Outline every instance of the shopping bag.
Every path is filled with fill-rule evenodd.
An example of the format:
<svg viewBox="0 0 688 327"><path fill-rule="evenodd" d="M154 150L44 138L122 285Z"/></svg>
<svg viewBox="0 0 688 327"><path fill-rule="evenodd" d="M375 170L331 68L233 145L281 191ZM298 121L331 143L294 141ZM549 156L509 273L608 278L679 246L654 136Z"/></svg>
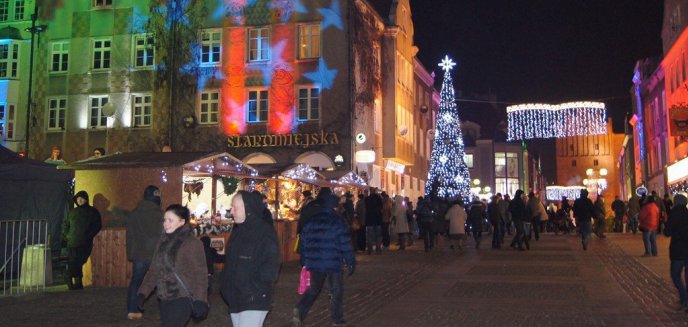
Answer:
<svg viewBox="0 0 688 327"><path fill-rule="evenodd" d="M305 266L303 266L300 274L300 278L297 291L299 295L303 295L307 290L310 286L310 273Z"/></svg>

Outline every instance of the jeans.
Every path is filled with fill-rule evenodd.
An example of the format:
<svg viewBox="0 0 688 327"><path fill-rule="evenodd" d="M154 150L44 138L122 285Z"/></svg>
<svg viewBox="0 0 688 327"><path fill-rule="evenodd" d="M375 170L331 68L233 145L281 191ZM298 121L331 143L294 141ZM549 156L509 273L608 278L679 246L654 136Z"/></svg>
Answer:
<svg viewBox="0 0 688 327"><path fill-rule="evenodd" d="M247 310L238 313L234 313L230 314L232 325L236 327L261 327L269 311Z"/></svg>
<svg viewBox="0 0 688 327"><path fill-rule="evenodd" d="M671 260L670 268L671 276L673 282L679 293L679 297L681 304L685 306L688 305L688 294L686 288L686 280L685 276L688 271L688 260Z"/></svg>
<svg viewBox="0 0 688 327"><path fill-rule="evenodd" d="M398 236L400 248L401 250L405 249L406 245L406 241L405 239L406 233L398 233Z"/></svg>
<svg viewBox="0 0 688 327"><path fill-rule="evenodd" d="M523 244L525 241L526 246L529 247L529 243L528 238L526 234L526 224L529 229L530 227L531 223L524 223L526 222L520 221L514 221L514 224L516 228L516 234L514 238L511 243L512 247L517 245L519 249L523 249Z"/></svg>
<svg viewBox="0 0 688 327"><path fill-rule="evenodd" d="M344 321L343 316L343 272L321 272L311 271L311 284L298 303L295 308L298 309L300 319L302 322L315 302L323 287L326 278L328 281L328 287L330 295L330 314L333 323L339 323Z"/></svg>
<svg viewBox="0 0 688 327"><path fill-rule="evenodd" d="M373 239L376 245L375 249L377 254L381 252L381 230L382 232L381 226L377 225L377 226L366 226L367 238L366 236L367 242L367 250L368 254L371 254L373 249Z"/></svg>
<svg viewBox="0 0 688 327"><path fill-rule="evenodd" d="M645 255L649 255L652 254L653 256L657 256L657 248L656 237L657 231L644 231L642 232L643 236L643 240L645 251Z"/></svg>
<svg viewBox="0 0 688 327"><path fill-rule="evenodd" d="M492 248L500 248L501 244L501 240L503 236L502 224L500 223L496 223L498 224L493 224L493 231Z"/></svg>
<svg viewBox="0 0 688 327"><path fill-rule="evenodd" d="M638 220L638 216L637 214L632 217L629 218L628 226L627 228L627 232L632 230L633 234L636 234L638 230L639 221Z"/></svg>
<svg viewBox="0 0 688 327"><path fill-rule="evenodd" d="M142 259L144 260L134 260L132 263L132 277L128 288L127 295L127 308L129 313L135 313L140 312L137 306L137 298L138 290L142 283L144 277L150 266L150 260Z"/></svg>
<svg viewBox="0 0 688 327"><path fill-rule="evenodd" d="M426 252L434 247L434 243L432 229L432 222L422 222L419 227L420 229L420 235L423 239L424 243L424 248Z"/></svg>
<svg viewBox="0 0 688 327"><path fill-rule="evenodd" d="M186 326L191 316L191 306L189 298L184 297L171 300L160 300L159 303L161 326L167 327Z"/></svg>
<svg viewBox="0 0 688 327"><path fill-rule="evenodd" d="M579 221L577 222L580 227L580 231L582 240L582 242L584 249L587 249L589 242L592 230L592 222L590 221Z"/></svg>

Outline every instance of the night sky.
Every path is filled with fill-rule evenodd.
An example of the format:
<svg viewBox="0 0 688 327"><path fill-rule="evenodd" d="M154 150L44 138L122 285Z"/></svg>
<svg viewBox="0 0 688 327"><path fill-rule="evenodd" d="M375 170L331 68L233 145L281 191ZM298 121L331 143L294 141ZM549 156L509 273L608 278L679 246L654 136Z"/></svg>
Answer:
<svg viewBox="0 0 688 327"><path fill-rule="evenodd" d="M661 30L663 15L663 0L584 0L570 1L548 0L411 0L416 44L420 50L418 57L428 69L440 73L437 64L446 53L458 63L453 72L455 89L463 91L463 95L494 93L504 111L508 104L531 102L559 103L569 101L598 100L606 103L616 131L623 131L623 117L631 108L630 88L635 62L641 58L662 56ZM553 150L553 141L543 142L528 142L530 147ZM544 173L552 181L553 167ZM458 102L460 114L463 102Z"/></svg>

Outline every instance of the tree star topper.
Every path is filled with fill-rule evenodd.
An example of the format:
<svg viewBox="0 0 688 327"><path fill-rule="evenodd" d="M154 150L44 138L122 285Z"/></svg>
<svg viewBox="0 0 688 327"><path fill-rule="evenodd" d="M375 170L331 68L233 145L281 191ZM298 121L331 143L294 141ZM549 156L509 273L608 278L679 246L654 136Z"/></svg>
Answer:
<svg viewBox="0 0 688 327"><path fill-rule="evenodd" d="M443 68L442 69L446 72L447 72L452 69L457 64L455 63L454 63L452 59L445 55L445 57L440 64L437 65Z"/></svg>

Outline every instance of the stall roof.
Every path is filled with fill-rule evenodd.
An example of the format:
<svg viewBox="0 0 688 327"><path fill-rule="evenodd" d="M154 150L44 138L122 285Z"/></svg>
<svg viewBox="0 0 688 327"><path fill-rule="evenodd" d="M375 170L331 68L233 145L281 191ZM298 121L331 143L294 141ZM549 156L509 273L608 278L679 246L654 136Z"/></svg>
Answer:
<svg viewBox="0 0 688 327"><path fill-rule="evenodd" d="M364 179L357 174L352 171L343 170L339 171L323 171L322 173L329 182L330 180L332 184L342 186L368 187L368 186Z"/></svg>
<svg viewBox="0 0 688 327"><path fill-rule="evenodd" d="M249 175L256 175L256 170L233 156L225 152L133 152L131 153L117 153L100 157L75 162L65 165L59 166L59 169L78 170L90 170L120 168L136 168L145 167L149 168L160 167L181 167L189 171L194 171L200 173L211 173L220 174L223 172L244 174Z"/></svg>

